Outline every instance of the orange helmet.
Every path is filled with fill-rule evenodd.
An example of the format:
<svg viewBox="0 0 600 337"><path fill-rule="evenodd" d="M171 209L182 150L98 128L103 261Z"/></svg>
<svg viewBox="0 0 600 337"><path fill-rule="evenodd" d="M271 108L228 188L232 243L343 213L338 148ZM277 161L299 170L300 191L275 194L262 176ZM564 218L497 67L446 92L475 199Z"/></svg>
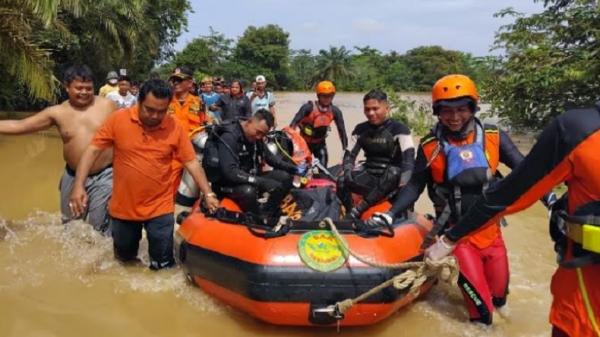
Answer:
<svg viewBox="0 0 600 337"><path fill-rule="evenodd" d="M475 83L467 76L459 74L452 74L440 78L434 85L432 89L432 99L434 111L437 115L438 108L446 103L445 101L455 101L462 98L471 106L473 112L477 111L477 102L479 101L479 97Z"/></svg>
<svg viewBox="0 0 600 337"><path fill-rule="evenodd" d="M326 95L331 94L335 94L336 90L335 86L334 85L331 81L326 80L318 83L316 87L316 91L317 95L321 95L322 94Z"/></svg>

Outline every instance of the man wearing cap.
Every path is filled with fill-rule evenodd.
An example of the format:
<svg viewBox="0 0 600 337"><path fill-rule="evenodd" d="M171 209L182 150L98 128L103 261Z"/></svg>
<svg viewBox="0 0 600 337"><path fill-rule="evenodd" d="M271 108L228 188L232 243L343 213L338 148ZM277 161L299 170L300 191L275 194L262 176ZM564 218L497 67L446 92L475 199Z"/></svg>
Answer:
<svg viewBox="0 0 600 337"><path fill-rule="evenodd" d="M187 135L191 135L194 130L207 123L211 122L210 117L207 116L206 112L202 110L202 103L200 98L190 93L193 84L192 77L192 71L186 66L176 67L169 79L173 93L173 96L169 105L168 110L169 115L173 115L175 119L183 128ZM173 179L173 193L177 190L181 179L183 166L181 162L174 160L172 164L174 174Z"/></svg>
<svg viewBox="0 0 600 337"><path fill-rule="evenodd" d="M104 97L106 97L110 92L117 91L119 90L118 83L118 79L119 77L116 71L110 71L107 75L106 80L106 84L99 89L99 96Z"/></svg>
<svg viewBox="0 0 600 337"><path fill-rule="evenodd" d="M190 132L209 121L207 115L201 108L202 105L199 97L190 94L190 90L193 85L192 76L192 71L186 67L177 67L169 79L174 94L169 107L169 114L174 115L175 119L184 127L185 132Z"/></svg>
<svg viewBox="0 0 600 337"><path fill-rule="evenodd" d="M266 79L264 75L258 75L255 80L256 86L254 90L247 93L247 95L251 103L252 114L261 109L267 109L275 116L276 113L275 108L275 99L272 92L266 90Z"/></svg>

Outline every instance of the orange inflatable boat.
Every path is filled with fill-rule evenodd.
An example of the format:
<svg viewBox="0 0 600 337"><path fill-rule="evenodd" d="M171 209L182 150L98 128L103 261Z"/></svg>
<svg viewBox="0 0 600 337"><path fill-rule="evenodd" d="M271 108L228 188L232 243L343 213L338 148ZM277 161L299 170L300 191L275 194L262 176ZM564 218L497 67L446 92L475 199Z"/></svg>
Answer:
<svg viewBox="0 0 600 337"><path fill-rule="evenodd" d="M353 326L374 324L386 318L415 299L408 291L400 291L390 287L353 306L343 317L334 315L327 307L341 300L356 297L398 274L403 271L377 268L363 264L340 249L331 232L319 226L317 222L308 223L289 221L285 229L253 228L247 224L210 217L196 211L184 218L178 231L178 255L190 279L208 294L258 319L273 324L303 326L339 324L343 326ZM380 235L357 233L352 226L340 222L337 227L352 249L357 253L383 263L395 263L420 259L422 252L419 247L432 225L425 217L419 215L393 225L389 233ZM234 213L239 210L233 202L225 199L221 205ZM432 279L422 286L420 294L424 294L433 285ZM363 215L368 218L376 208ZM377 207L390 207L382 204Z"/></svg>

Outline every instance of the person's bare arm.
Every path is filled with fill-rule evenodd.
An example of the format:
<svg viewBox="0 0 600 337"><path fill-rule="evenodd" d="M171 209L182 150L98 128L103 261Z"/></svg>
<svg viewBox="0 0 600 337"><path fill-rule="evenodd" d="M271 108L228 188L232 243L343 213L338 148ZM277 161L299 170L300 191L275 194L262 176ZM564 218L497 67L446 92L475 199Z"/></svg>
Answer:
<svg viewBox="0 0 600 337"><path fill-rule="evenodd" d="M6 120L0 121L0 134L18 135L30 133L46 129L54 125L55 121L51 109L47 108L36 114L32 116L19 120Z"/></svg>
<svg viewBox="0 0 600 337"><path fill-rule="evenodd" d="M202 191L207 208L208 207L209 211L213 212L217 210L219 206L219 202L212 190L208 182L205 172L196 159L188 161L183 164L185 168L191 175L201 191Z"/></svg>
<svg viewBox="0 0 600 337"><path fill-rule="evenodd" d="M71 192L69 205L72 215L76 218L80 217L84 213L87 206L88 196L85 190L85 181L90 171L93 164L103 151L100 147L90 144L83 153L77 167L75 181Z"/></svg>

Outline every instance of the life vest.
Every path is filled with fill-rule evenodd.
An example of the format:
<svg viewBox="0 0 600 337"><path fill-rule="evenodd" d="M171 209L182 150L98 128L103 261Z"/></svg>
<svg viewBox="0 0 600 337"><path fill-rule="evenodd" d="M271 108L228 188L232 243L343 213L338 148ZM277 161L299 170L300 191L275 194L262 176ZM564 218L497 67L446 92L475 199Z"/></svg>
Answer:
<svg viewBox="0 0 600 337"><path fill-rule="evenodd" d="M210 117L207 115L202 107L202 102L200 98L189 93L182 105L176 98L173 98L168 107L168 114L173 115L178 122L183 126L185 131L189 133L211 121Z"/></svg>
<svg viewBox="0 0 600 337"><path fill-rule="evenodd" d="M318 102L309 101L312 107L312 111L300 120L299 124L301 133L307 143L322 143L326 137L330 127L331 122L334 120L333 107L332 105L328 107L324 111L320 109Z"/></svg>
<svg viewBox="0 0 600 337"><path fill-rule="evenodd" d="M434 183L429 193L436 209L436 221L440 231L451 223L456 221L468 208L474 200L480 196L494 178L499 164L499 156L500 143L499 132L496 126L490 125L483 126L476 118L474 131L466 137L464 143L449 142L441 135L441 124L428 136L421 143ZM498 226L487 226L468 236L468 240L480 248L485 248L495 240L500 233Z"/></svg>
<svg viewBox="0 0 600 337"><path fill-rule="evenodd" d="M550 234L555 244L555 250L558 255L558 261L560 265L566 268L576 268L591 264L600 264L600 201L595 201L584 204L578 207L571 214L567 210L567 193L552 206L550 221ZM570 240L572 249L567 253Z"/></svg>

